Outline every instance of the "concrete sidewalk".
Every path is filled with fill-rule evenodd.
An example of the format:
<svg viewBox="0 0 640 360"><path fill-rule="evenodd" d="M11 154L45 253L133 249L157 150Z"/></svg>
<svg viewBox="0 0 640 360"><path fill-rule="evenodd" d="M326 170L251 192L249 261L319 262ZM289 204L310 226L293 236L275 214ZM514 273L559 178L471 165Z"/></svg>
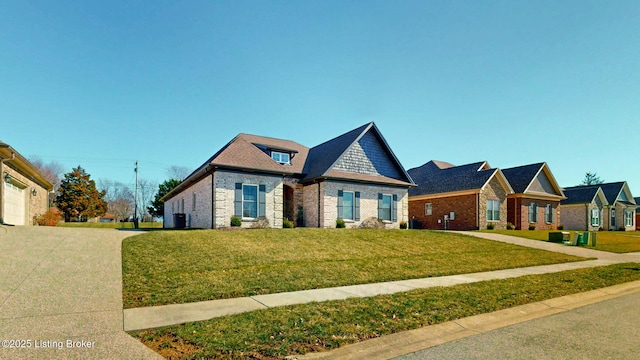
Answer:
<svg viewBox="0 0 640 360"><path fill-rule="evenodd" d="M461 232L464 234L513 244L589 258L596 258L597 260L539 266L457 275L347 286L243 297L234 299L216 300L193 303L126 309L123 313L125 331L145 329L197 321L201 321L228 315L274 307L313 302L382 295L441 286L451 286L488 280L512 278L525 275L551 273L575 269L610 265L616 263L640 261L640 257L609 253L581 247L574 247L496 234L469 232Z"/></svg>
<svg viewBox="0 0 640 360"><path fill-rule="evenodd" d="M162 359L159 355L123 331L121 241L134 233L113 230L37 227L0 227L0 340L14 340L13 344L3 342L3 346L0 350L0 359Z"/></svg>

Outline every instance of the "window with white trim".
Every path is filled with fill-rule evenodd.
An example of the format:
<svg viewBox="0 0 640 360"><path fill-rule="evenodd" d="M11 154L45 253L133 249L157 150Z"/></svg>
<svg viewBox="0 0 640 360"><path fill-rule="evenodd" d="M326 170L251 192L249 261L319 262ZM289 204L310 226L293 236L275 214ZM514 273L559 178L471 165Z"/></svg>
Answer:
<svg viewBox="0 0 640 360"><path fill-rule="evenodd" d="M487 200L487 220L490 221L499 221L500 219L500 204L499 200Z"/></svg>
<svg viewBox="0 0 640 360"><path fill-rule="evenodd" d="M244 184L242 186L242 218L258 218L258 185Z"/></svg>
<svg viewBox="0 0 640 360"><path fill-rule="evenodd" d="M380 219L386 221L392 221L392 196L390 195L385 195L383 194L382 196L380 208Z"/></svg>
<svg viewBox="0 0 640 360"><path fill-rule="evenodd" d="M432 203L426 203L425 206L425 215L432 215Z"/></svg>
<svg viewBox="0 0 640 360"><path fill-rule="evenodd" d="M600 224L600 213L599 209L591 209L591 226L599 226Z"/></svg>
<svg viewBox="0 0 640 360"><path fill-rule="evenodd" d="M624 215L625 226L632 226L633 224L633 217L634 211L630 210L625 210Z"/></svg>
<svg viewBox="0 0 640 360"><path fill-rule="evenodd" d="M290 154L281 152L273 151L272 150L271 155L272 159L281 164L285 165L289 165L290 163Z"/></svg>
<svg viewBox="0 0 640 360"><path fill-rule="evenodd" d="M354 220L354 216L355 212L354 210L355 206L355 199L354 192L348 191L344 191L343 194L343 217L341 217L345 220Z"/></svg>
<svg viewBox="0 0 640 360"><path fill-rule="evenodd" d="M536 223L538 219L537 218L537 204L532 202L532 203L529 204L529 223Z"/></svg>
<svg viewBox="0 0 640 360"><path fill-rule="evenodd" d="M548 223L553 223L553 206L550 204L546 204L545 209L545 222Z"/></svg>

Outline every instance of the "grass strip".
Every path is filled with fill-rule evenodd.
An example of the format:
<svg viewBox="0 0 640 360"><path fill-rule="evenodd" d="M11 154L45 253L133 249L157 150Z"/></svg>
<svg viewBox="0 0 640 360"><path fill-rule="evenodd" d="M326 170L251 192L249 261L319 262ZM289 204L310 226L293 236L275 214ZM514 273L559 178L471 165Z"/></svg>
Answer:
<svg viewBox="0 0 640 360"><path fill-rule="evenodd" d="M341 346L385 335L521 305L636 280L640 280L640 264L628 263L602 267L574 270L557 273L525 276L511 279L497 280L446 287L419 290L403 293L273 308L198 322L130 333L135 337L166 358L184 359L199 358L244 358L277 359L289 355L334 349Z"/></svg>
<svg viewBox="0 0 640 360"><path fill-rule="evenodd" d="M588 248L598 250L617 253L621 253L640 252L640 232L634 231L596 231L597 240L595 247L587 246ZM548 241L548 233L556 231L542 230L483 230L480 232L491 233L496 233L535 240ZM570 233L570 238L573 239L575 231L566 231Z"/></svg>
<svg viewBox="0 0 640 360"><path fill-rule="evenodd" d="M513 245L452 233L428 231L345 229L264 229L266 230L222 231L217 230L152 232L125 239L123 243L123 301L125 308L182 303L312 289L469 273L583 260L583 258Z"/></svg>

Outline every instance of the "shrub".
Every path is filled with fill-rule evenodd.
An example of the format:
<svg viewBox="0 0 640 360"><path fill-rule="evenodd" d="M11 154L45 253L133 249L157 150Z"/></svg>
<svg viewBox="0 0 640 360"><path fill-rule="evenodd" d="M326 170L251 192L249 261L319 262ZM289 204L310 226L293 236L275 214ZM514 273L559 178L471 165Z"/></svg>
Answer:
<svg viewBox="0 0 640 360"><path fill-rule="evenodd" d="M342 219L337 219L336 222L336 228L345 228L346 226L345 221Z"/></svg>
<svg viewBox="0 0 640 360"><path fill-rule="evenodd" d="M599 227L598 231L604 231L603 227Z"/></svg>
<svg viewBox="0 0 640 360"><path fill-rule="evenodd" d="M493 223L488 223L487 225L487 229L490 230L494 230L495 226L495 224Z"/></svg>
<svg viewBox="0 0 640 360"><path fill-rule="evenodd" d="M616 230L619 231L626 231L626 230L624 227L620 227Z"/></svg>
<svg viewBox="0 0 640 360"><path fill-rule="evenodd" d="M557 230L563 230L564 229L564 225L563 224L559 224L557 228Z"/></svg>
<svg viewBox="0 0 640 360"><path fill-rule="evenodd" d="M399 225L400 227L400 229L407 229L408 225L409 224L405 221L401 221Z"/></svg>
<svg viewBox="0 0 640 360"><path fill-rule="evenodd" d="M61 219L60 211L56 209L50 209L42 215L34 216L34 224L42 226L56 226Z"/></svg>
<svg viewBox="0 0 640 360"><path fill-rule="evenodd" d="M288 219L289 218L284 218L283 221L283 228L293 228L295 227L294 222Z"/></svg>
<svg viewBox="0 0 640 360"><path fill-rule="evenodd" d="M266 217L262 216L257 218L256 219L252 225L251 228L256 229L265 229L270 227L269 221Z"/></svg>
<svg viewBox="0 0 640 360"><path fill-rule="evenodd" d="M385 225L383 221L375 217L370 217L363 221L359 227L361 228L378 229L384 229Z"/></svg>
<svg viewBox="0 0 640 360"><path fill-rule="evenodd" d="M242 219L241 221L240 217L234 215L234 216L231 217L231 226L234 227L240 227L242 224Z"/></svg>
<svg viewBox="0 0 640 360"><path fill-rule="evenodd" d="M514 230L515 228L514 224L513 224L509 222L508 222L506 226L506 229L509 230Z"/></svg>
<svg viewBox="0 0 640 360"><path fill-rule="evenodd" d="M529 225L528 229L530 230L534 230L536 229L536 225L534 224L529 224Z"/></svg>

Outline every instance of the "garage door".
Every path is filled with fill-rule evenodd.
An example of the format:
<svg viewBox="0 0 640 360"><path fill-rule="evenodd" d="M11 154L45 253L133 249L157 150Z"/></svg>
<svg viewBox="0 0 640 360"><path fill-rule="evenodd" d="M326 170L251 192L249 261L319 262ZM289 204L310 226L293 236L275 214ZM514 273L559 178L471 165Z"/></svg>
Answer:
<svg viewBox="0 0 640 360"><path fill-rule="evenodd" d="M17 225L25 225L25 190L10 183L4 183L4 193L5 197L4 202L4 222L8 224Z"/></svg>

